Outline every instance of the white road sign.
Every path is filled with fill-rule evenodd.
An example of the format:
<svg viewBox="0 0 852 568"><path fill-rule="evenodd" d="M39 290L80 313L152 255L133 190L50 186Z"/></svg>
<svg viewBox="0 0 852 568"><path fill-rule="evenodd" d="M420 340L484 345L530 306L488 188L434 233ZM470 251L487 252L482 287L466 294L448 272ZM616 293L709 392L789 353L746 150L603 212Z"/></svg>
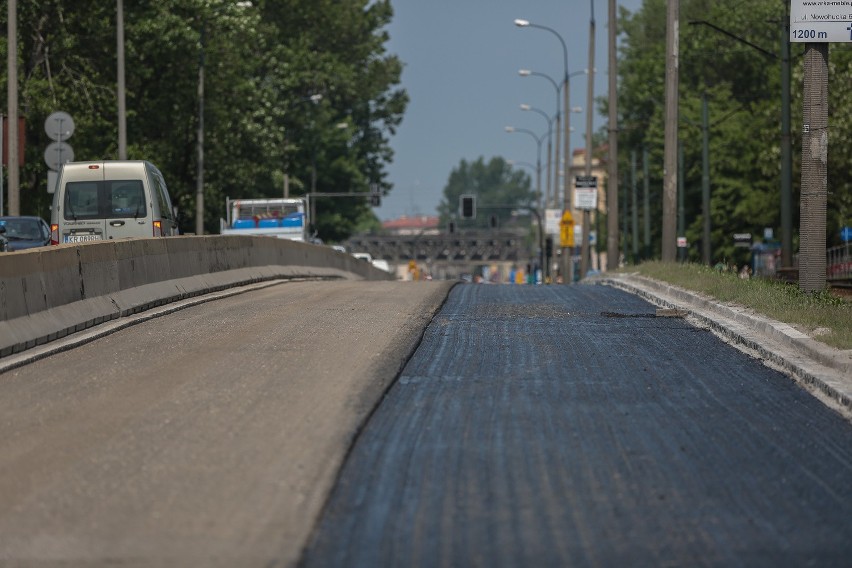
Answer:
<svg viewBox="0 0 852 568"><path fill-rule="evenodd" d="M65 141L73 135L75 127L74 121L68 113L61 111L56 111L48 116L45 122L45 131L50 139L58 142Z"/></svg>
<svg viewBox="0 0 852 568"><path fill-rule="evenodd" d="M45 161L49 168L53 170L58 170L66 162L74 161L74 152L72 147L64 142L52 142L47 147L44 155Z"/></svg>
<svg viewBox="0 0 852 568"><path fill-rule="evenodd" d="M551 208L553 209L545 209L545 233L549 235L553 235L557 236L560 235L560 222L562 217L563 211L560 209Z"/></svg>
<svg viewBox="0 0 852 568"><path fill-rule="evenodd" d="M852 0L791 0L790 25L790 41L801 43L827 43L852 42Z"/></svg>

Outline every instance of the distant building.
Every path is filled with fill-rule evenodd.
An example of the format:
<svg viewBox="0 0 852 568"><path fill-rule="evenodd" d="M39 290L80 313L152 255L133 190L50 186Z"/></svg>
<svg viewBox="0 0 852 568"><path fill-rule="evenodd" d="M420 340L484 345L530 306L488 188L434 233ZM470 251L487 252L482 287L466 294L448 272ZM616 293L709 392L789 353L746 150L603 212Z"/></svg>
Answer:
<svg viewBox="0 0 852 568"><path fill-rule="evenodd" d="M400 236L425 234L426 235L434 235L439 234L439 216L408 216L404 215L399 218L383 222L382 226L387 234Z"/></svg>

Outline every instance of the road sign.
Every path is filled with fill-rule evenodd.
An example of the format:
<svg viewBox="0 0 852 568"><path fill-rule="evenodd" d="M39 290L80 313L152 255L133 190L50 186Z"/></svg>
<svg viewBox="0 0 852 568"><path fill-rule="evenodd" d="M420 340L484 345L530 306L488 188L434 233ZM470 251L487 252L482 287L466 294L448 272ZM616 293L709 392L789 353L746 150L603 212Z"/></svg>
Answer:
<svg viewBox="0 0 852 568"><path fill-rule="evenodd" d="M53 170L58 170L61 166L63 164L74 160L74 155L73 148L64 142L51 142L48 146L44 154L45 161L49 168Z"/></svg>
<svg viewBox="0 0 852 568"><path fill-rule="evenodd" d="M833 1L791 0L790 21L790 41L802 43L823 43L852 42L852 8L847 1Z"/></svg>
<svg viewBox="0 0 852 568"><path fill-rule="evenodd" d="M597 205L597 176L575 176L574 205L575 209L594 210Z"/></svg>
<svg viewBox="0 0 852 568"><path fill-rule="evenodd" d="M844 226L841 230L840 234L842 242L847 242L852 241L852 227Z"/></svg>
<svg viewBox="0 0 852 568"><path fill-rule="evenodd" d="M62 111L58 111L49 115L45 122L45 131L49 138L54 141L59 142L66 140L72 136L74 132L75 126L73 119L68 113Z"/></svg>
<svg viewBox="0 0 852 568"><path fill-rule="evenodd" d="M545 233L551 235L558 236L560 233L560 226L562 219L563 212L562 209L553 208L545 209Z"/></svg>
<svg viewBox="0 0 852 568"><path fill-rule="evenodd" d="M687 248L688 244L687 239L686 237L677 237L677 247L680 248Z"/></svg>
<svg viewBox="0 0 852 568"><path fill-rule="evenodd" d="M575 242L574 223L572 214L567 209L563 214L560 226L560 244L562 248L575 247Z"/></svg>
<svg viewBox="0 0 852 568"><path fill-rule="evenodd" d="M750 248L752 244L752 237L751 233L736 233L733 235L734 243L734 247L746 248Z"/></svg>

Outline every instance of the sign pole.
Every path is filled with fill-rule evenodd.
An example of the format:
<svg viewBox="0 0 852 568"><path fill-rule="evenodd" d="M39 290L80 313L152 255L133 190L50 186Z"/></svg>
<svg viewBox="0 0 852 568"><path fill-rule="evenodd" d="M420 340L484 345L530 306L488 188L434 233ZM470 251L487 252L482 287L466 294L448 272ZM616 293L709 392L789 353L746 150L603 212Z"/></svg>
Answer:
<svg viewBox="0 0 852 568"><path fill-rule="evenodd" d="M800 214L799 289L805 292L815 292L823 290L826 285L826 228L828 169L827 162L829 141L828 108L828 67L829 43L852 43L852 17L848 6L843 6L841 2L824 2L817 6L803 0L792 0L790 15L790 42L805 43L804 67Z"/></svg>

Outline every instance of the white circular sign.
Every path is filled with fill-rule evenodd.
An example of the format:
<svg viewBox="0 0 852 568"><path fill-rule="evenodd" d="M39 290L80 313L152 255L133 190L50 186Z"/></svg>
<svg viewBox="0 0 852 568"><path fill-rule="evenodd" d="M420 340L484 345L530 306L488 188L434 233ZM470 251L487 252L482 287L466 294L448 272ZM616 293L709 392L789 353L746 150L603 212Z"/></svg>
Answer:
<svg viewBox="0 0 852 568"><path fill-rule="evenodd" d="M74 160L74 152L72 147L64 142L51 142L48 146L44 154L45 161L49 168L53 170L59 170L62 164L69 162Z"/></svg>
<svg viewBox="0 0 852 568"><path fill-rule="evenodd" d="M49 115L45 122L45 131L49 138L57 142L68 139L72 136L75 127L73 119L68 113L62 111L58 111Z"/></svg>

